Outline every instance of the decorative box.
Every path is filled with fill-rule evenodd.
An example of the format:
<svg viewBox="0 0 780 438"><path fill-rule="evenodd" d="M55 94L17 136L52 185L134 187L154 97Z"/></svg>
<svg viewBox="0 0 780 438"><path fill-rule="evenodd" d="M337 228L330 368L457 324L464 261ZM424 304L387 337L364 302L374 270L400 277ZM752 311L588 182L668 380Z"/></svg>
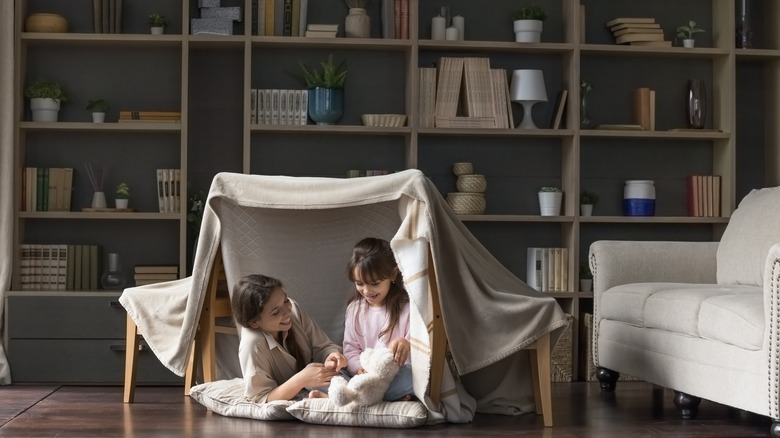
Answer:
<svg viewBox="0 0 780 438"><path fill-rule="evenodd" d="M233 22L234 21L220 18L193 18L191 21L191 35L205 34L228 35L233 35Z"/></svg>
<svg viewBox="0 0 780 438"><path fill-rule="evenodd" d="M235 21L242 21L241 7L215 7L213 8L201 8L200 11L201 18L214 18L225 19Z"/></svg>
<svg viewBox="0 0 780 438"><path fill-rule="evenodd" d="M221 6L220 1L221 0L198 0L198 7L201 8L210 8L219 7Z"/></svg>

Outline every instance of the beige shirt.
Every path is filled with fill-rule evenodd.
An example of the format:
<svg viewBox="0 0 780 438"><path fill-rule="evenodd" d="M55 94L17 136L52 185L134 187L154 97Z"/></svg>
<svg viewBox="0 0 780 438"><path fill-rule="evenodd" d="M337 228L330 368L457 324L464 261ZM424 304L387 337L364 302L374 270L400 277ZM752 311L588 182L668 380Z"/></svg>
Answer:
<svg viewBox="0 0 780 438"><path fill-rule="evenodd" d="M245 387L245 396L248 400L260 403L265 403L270 392L300 371L297 367L295 359L287 350L286 342L287 338L287 332L283 337L282 346L271 336L263 331L242 327L239 348L239 361L242 371ZM317 362L323 363L331 352L341 352L341 348L332 342L317 324L291 298L292 308L292 326L297 342L304 354L307 363Z"/></svg>

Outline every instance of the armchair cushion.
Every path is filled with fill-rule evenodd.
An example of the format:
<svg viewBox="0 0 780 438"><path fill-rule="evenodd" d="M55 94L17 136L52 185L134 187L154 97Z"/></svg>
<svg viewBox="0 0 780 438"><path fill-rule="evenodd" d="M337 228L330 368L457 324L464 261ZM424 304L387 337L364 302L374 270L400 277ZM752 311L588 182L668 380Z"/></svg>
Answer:
<svg viewBox="0 0 780 438"><path fill-rule="evenodd" d="M754 190L744 197L733 214L719 244L717 254L717 283L722 284L742 284L758 286L763 285L763 271L769 248L775 243L780 242L780 222L777 218L777 213L780 209L780 187L773 187Z"/></svg>

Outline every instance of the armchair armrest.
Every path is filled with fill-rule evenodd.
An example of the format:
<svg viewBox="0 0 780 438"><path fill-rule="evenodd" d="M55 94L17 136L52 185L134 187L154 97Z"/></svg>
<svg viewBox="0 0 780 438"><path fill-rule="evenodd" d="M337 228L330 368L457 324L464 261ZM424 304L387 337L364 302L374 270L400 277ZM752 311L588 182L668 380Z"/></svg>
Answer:
<svg viewBox="0 0 780 438"><path fill-rule="evenodd" d="M641 282L668 282L716 284L716 255L718 242L680 242L658 241L603 241L595 241L590 247L589 258L590 268L594 278L593 285L594 294L597 294L617 285Z"/></svg>

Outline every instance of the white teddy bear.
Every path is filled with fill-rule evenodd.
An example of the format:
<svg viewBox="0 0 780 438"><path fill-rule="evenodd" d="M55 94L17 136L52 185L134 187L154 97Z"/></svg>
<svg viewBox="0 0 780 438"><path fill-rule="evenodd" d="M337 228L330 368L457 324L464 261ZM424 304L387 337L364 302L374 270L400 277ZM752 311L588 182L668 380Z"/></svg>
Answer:
<svg viewBox="0 0 780 438"><path fill-rule="evenodd" d="M352 402L358 406L369 406L382 401L384 395L399 370L399 364L393 359L393 354L389 348L368 348L360 354L360 363L365 373L356 375L348 381L343 377L337 376L332 379L328 393L329 397L336 406L344 406Z"/></svg>

